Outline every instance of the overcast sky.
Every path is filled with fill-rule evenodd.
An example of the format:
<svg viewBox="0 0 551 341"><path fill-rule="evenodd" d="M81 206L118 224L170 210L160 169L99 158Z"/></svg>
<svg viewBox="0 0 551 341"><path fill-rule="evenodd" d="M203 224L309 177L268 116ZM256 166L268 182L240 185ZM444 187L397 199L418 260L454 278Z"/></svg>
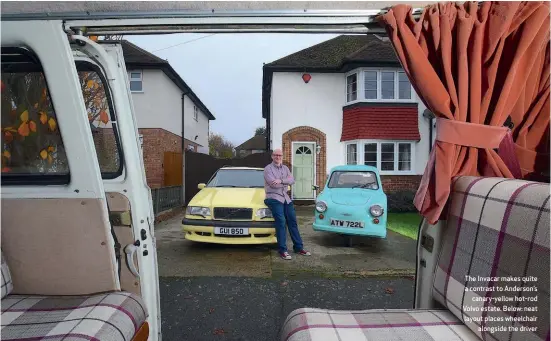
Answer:
<svg viewBox="0 0 551 341"><path fill-rule="evenodd" d="M211 122L211 131L222 134L236 146L253 136L256 127L265 125L261 110L262 63L268 63L308 47L335 37L337 35L319 34L176 34L172 35L140 36L127 36L126 39L161 58L166 59L198 96L217 119Z"/></svg>

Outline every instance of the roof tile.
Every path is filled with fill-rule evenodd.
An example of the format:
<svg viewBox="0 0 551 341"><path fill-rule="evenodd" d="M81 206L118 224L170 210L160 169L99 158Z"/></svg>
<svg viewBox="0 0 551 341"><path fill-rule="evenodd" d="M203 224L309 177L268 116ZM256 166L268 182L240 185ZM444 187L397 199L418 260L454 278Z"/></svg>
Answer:
<svg viewBox="0 0 551 341"><path fill-rule="evenodd" d="M411 107L385 107L382 112L379 107L362 106L356 108L344 109L343 114L343 121L341 141L346 141L360 139L410 140L419 141L420 137L418 125L418 113L417 108Z"/></svg>

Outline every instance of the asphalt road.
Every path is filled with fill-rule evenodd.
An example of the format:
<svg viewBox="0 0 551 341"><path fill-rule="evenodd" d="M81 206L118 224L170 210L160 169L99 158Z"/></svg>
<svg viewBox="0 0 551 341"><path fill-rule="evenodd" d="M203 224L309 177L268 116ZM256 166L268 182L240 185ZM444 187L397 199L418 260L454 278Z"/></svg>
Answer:
<svg viewBox="0 0 551 341"><path fill-rule="evenodd" d="M241 277L195 277L191 278L173 277L162 277L160 281L162 326L163 341L201 341L205 340L244 341L277 341L280 337L279 333L285 317L296 308L311 307L333 309L359 310L379 308L411 308L413 304L413 289L414 281L410 278L381 279L377 278L347 279L327 279L313 278L289 279L285 278L273 279Z"/></svg>

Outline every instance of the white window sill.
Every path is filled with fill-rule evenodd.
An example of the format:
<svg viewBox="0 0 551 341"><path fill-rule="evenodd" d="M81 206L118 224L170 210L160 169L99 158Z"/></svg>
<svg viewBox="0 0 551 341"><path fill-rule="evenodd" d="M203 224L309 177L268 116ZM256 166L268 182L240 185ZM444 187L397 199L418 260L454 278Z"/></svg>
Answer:
<svg viewBox="0 0 551 341"><path fill-rule="evenodd" d="M358 103L390 103L394 104L394 103L398 104L403 103L417 103L416 100L410 99L405 99L385 100L381 99L379 100L358 100L347 102L345 103L345 107L346 106Z"/></svg>

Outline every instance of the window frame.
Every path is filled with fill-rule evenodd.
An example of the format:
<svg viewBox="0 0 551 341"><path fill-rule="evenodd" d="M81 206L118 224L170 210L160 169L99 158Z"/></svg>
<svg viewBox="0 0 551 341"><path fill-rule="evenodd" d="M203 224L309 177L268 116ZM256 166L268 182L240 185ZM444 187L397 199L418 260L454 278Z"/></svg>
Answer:
<svg viewBox="0 0 551 341"><path fill-rule="evenodd" d="M407 99L402 99L398 98L400 93L399 80L399 74L406 72L401 68L393 67L361 67L363 68L358 68L344 74L345 80L345 101L346 105L365 102L370 103L413 103L417 101L416 93L410 81L410 89L411 98ZM394 72L394 99L382 99L382 72ZM370 71L374 71L377 72L377 99L367 99L365 93L365 86L366 72ZM357 74L357 95L356 100L348 101L348 85L347 80L349 76L354 74Z"/></svg>
<svg viewBox="0 0 551 341"><path fill-rule="evenodd" d="M109 84L104 74L99 66L87 60L74 60L77 74L82 71L95 72L97 73L104 86L106 98L109 109L111 127L112 127L119 158L119 168L114 172L102 172L100 163L98 158L98 165L100 168L100 173L103 180L112 180L117 178L123 174L125 162L123 147L117 122L115 109ZM87 70L79 69L86 66Z"/></svg>
<svg viewBox="0 0 551 341"><path fill-rule="evenodd" d="M349 163L348 156L348 147L351 145L356 145L355 154L356 164L360 164L359 162L358 147L357 143L353 142L351 143L346 143L345 146L345 164L348 165L355 165L353 164L355 163Z"/></svg>
<svg viewBox="0 0 551 341"><path fill-rule="evenodd" d="M198 122L199 113L199 109L195 104L194 107L193 117L196 122Z"/></svg>
<svg viewBox="0 0 551 341"><path fill-rule="evenodd" d="M354 103L358 101L360 97L359 98L360 88L360 72L356 71L354 71L345 74L345 101L348 103ZM348 78L355 75L356 77L356 99L354 100L348 101Z"/></svg>
<svg viewBox="0 0 551 341"><path fill-rule="evenodd" d="M356 157L357 165L365 165L365 144L376 144L377 148L377 154L376 167L381 175L416 175L416 158L415 151L416 141L406 140L387 140L366 139L347 141L344 145L344 152L345 164L348 164L348 145L356 145ZM394 170L390 171L383 171L381 168L381 162L382 144L386 144L384 143L394 144ZM404 171L398 170L400 161L399 148L400 144L409 144L411 152L410 155L410 170Z"/></svg>
<svg viewBox="0 0 551 341"><path fill-rule="evenodd" d="M129 82L128 86L131 93L144 93L143 82L143 70L128 70L128 78ZM141 90L132 90L130 85L132 81L133 82L137 82L139 81L141 85ZM139 73L140 76L139 79L133 79L132 77L132 73Z"/></svg>
<svg viewBox="0 0 551 341"><path fill-rule="evenodd" d="M12 72L38 72L43 74L44 80L51 105L54 113L58 122L58 116L55 110L55 104L50 92L50 84L41 61L35 53L24 48L18 47L1 47L1 54L6 55L15 54L15 57L11 56L8 60L3 59L2 64L2 73L8 72L4 70L6 64L12 64L11 68L14 70L22 70ZM67 155L68 171L66 174L60 174L52 173L48 174L36 173L25 174L9 173L0 173L0 180L3 186L31 186L35 185L40 186L55 185L68 186L71 182L71 167L69 162L69 158ZM61 141L65 145L64 135L59 124L57 126Z"/></svg>

